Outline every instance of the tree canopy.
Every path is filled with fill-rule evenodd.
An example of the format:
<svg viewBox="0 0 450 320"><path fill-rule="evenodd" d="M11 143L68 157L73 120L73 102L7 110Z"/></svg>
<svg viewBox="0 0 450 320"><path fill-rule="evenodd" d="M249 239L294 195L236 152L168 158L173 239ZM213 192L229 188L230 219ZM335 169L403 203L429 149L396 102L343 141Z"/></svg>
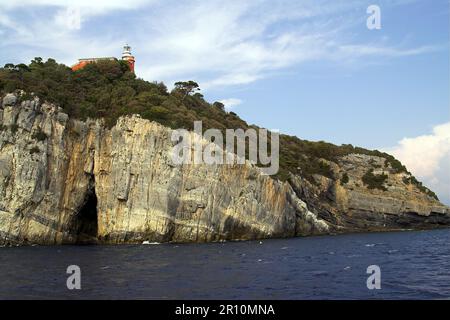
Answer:
<svg viewBox="0 0 450 320"><path fill-rule="evenodd" d="M251 126L232 112L226 112L223 104L219 102L211 104L204 100L198 84L194 81L177 82L170 93L163 82L149 82L138 78L129 69L127 62L106 60L90 64L77 72L51 58L44 62L42 58L36 57L28 65L22 64L16 65L9 63L0 69L0 91L2 95L20 89L25 91L27 95L35 95L48 102L57 104L71 117L83 120L90 118L104 118L107 125L111 128L120 116L138 114L143 118L158 122L168 127L192 130L195 121L203 120L203 129L215 128L220 130L241 128L245 130ZM352 153L374 155L386 158L386 165L390 165L396 172L407 172L405 167L397 160L388 154L347 145L338 146L324 142L312 142L285 135L280 135L280 170L277 177L283 180L288 178L290 172L299 174L313 182L312 174L319 174L335 179L331 170L322 160L336 161L339 157ZM428 190L413 178L412 182Z"/></svg>

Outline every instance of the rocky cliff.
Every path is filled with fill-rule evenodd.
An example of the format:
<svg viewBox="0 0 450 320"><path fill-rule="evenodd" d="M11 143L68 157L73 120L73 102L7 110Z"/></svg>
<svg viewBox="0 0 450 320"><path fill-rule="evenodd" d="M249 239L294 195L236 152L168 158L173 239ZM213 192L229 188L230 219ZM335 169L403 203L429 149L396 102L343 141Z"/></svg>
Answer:
<svg viewBox="0 0 450 320"><path fill-rule="evenodd" d="M0 245L10 244L117 243L138 243L144 241L169 242L203 242L227 240L240 240L313 235L343 232L433 228L450 226L450 209L422 192L416 185L407 183L408 175L395 173L380 157L354 154L349 155L329 164L337 178L347 173L346 182L315 175L315 184L295 174L283 182L261 174L260 169L251 165L173 165L171 158L171 129L136 116L123 117L109 130L101 120L80 121L70 118L57 106L41 102L37 97L27 101L11 93L1 99L0 114ZM361 181L369 166L386 175L385 190L368 189Z"/></svg>

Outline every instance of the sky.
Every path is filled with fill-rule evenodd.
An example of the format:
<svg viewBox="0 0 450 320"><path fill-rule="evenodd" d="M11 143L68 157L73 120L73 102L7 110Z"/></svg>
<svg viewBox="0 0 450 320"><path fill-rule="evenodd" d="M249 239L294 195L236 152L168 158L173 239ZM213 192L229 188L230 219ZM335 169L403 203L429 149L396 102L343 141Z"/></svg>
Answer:
<svg viewBox="0 0 450 320"><path fill-rule="evenodd" d="M129 43L136 58L136 75L150 81L162 81L170 87L178 80L196 80L208 102L221 101L248 122L313 141L323 140L339 144L346 143L390 152L404 163L411 172L437 193L443 202L450 204L450 125L449 0L267 0L229 1L119 0L0 0L0 64L26 62L37 56L51 57L70 66L83 57L120 56L124 44ZM378 5L381 15L381 29L368 29L366 20L372 15L366 11L370 5Z"/></svg>

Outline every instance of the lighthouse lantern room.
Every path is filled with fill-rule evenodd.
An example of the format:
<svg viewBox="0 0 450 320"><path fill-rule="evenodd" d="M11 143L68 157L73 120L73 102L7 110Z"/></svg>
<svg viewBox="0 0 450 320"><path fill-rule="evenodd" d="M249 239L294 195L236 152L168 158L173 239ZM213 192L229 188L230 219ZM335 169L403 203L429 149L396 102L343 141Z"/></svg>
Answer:
<svg viewBox="0 0 450 320"><path fill-rule="evenodd" d="M124 46L122 56L122 60L127 61L129 65L131 71L134 72L135 61L135 57L131 54L131 48L128 44Z"/></svg>

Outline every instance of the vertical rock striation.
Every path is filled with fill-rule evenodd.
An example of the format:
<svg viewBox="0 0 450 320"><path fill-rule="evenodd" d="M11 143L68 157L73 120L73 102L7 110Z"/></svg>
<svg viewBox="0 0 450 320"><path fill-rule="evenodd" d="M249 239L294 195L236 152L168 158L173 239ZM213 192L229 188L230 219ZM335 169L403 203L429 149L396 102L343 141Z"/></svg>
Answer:
<svg viewBox="0 0 450 320"><path fill-rule="evenodd" d="M423 195L412 187L402 184L402 177L389 174L389 192L370 191L358 182L367 166L366 160L359 155L350 155L334 166L336 173L349 172L350 182L344 186L333 180L318 175L316 184L312 184L298 176L292 176L288 182L282 182L261 174L259 169L251 165L196 165L174 166L171 160L171 129L136 116L121 118L112 129L105 128L101 120L81 121L70 119L58 107L40 102L38 98L22 101L20 97L10 94L2 98L0 110L0 245L36 243L44 244L85 243L134 243L149 241L201 242L315 235L333 232L389 230L408 228L423 228L450 225L450 209Z"/></svg>
<svg viewBox="0 0 450 320"><path fill-rule="evenodd" d="M38 99L16 103L9 95L3 98L0 142L0 243L54 243L75 242L78 236L74 227L75 217L79 212L84 203L86 194L92 179L89 170L89 161L92 157L93 143L98 126L92 122L69 121L67 116L54 106L40 103Z"/></svg>
<svg viewBox="0 0 450 320"><path fill-rule="evenodd" d="M17 103L6 96L2 108L2 130L0 134L0 243L36 243L51 244L89 242L112 243L133 243L145 240L154 241L199 242L227 240L241 240L291 236L327 232L327 225L316 218L296 195L290 185L262 175L259 169L250 165L222 166L199 165L173 166L171 159L171 130L156 123L144 120L137 116L121 118L111 130L105 128L100 121L82 121L71 120L55 106L40 103L38 99ZM94 203L98 220L92 221L92 207ZM96 231L85 224L96 223Z"/></svg>

